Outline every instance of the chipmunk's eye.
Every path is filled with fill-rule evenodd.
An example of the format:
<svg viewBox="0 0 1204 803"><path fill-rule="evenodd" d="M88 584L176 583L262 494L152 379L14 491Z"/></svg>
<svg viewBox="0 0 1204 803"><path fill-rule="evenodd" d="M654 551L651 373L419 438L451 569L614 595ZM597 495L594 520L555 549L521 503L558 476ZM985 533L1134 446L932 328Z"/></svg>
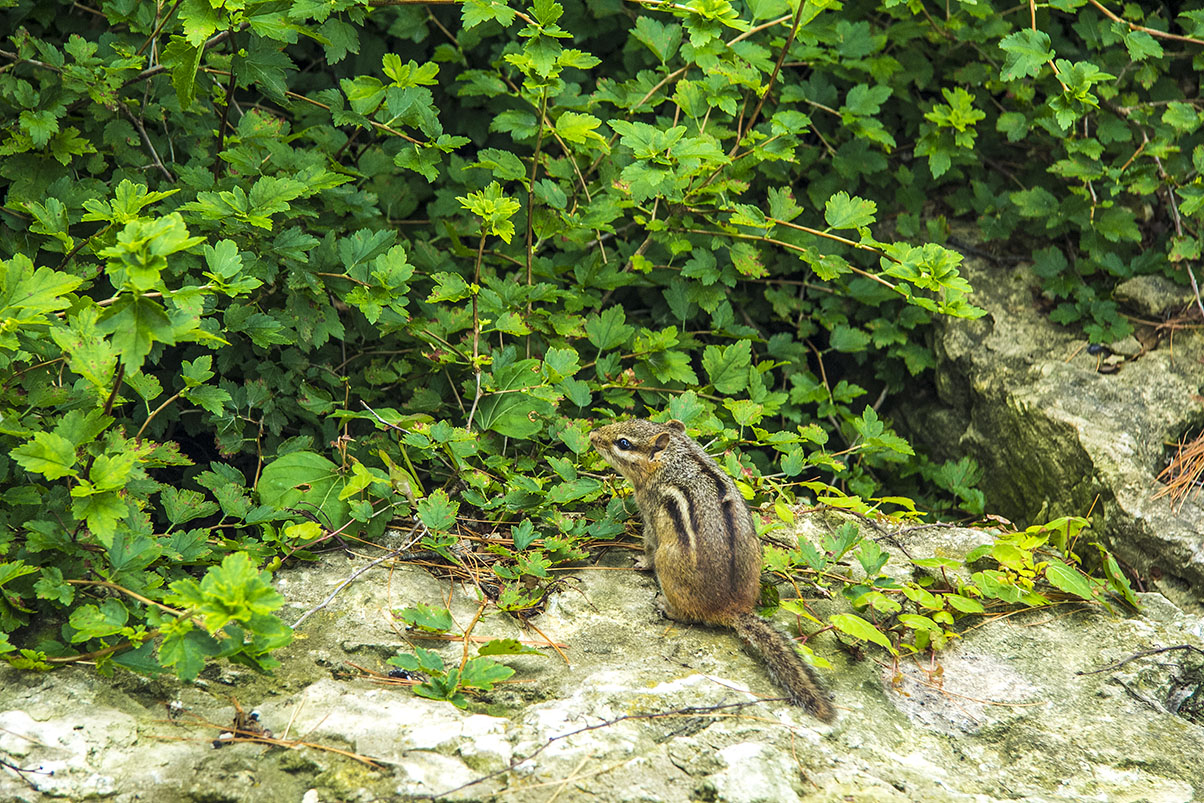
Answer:
<svg viewBox="0 0 1204 803"><path fill-rule="evenodd" d="M615 443L616 447L622 450L631 450L633 447L630 441L624 437L620 437Z"/></svg>

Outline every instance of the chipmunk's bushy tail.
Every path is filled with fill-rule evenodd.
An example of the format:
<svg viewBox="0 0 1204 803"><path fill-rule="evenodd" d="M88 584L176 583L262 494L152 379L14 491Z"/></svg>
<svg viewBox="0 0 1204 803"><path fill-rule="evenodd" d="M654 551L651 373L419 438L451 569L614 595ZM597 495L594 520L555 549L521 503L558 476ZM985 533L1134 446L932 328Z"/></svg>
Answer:
<svg viewBox="0 0 1204 803"><path fill-rule="evenodd" d="M821 721L830 722L835 718L835 711L826 692L819 683L810 667L805 664L787 637L764 620L752 613L743 613L729 622L736 635L761 658L767 666L771 677L786 693L790 702L804 708Z"/></svg>

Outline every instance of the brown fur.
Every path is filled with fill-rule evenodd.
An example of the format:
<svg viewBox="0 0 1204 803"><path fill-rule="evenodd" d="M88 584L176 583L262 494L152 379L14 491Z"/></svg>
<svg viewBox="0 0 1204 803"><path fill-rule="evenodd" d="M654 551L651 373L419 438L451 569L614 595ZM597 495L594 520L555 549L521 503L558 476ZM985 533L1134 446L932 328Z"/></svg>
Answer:
<svg viewBox="0 0 1204 803"><path fill-rule="evenodd" d="M592 431L589 439L601 456L632 483L644 523L645 568L654 569L665 600L665 614L678 621L728 626L766 663L774 680L785 689L791 702L805 708L825 723L834 717L834 710L823 690L786 637L753 613L760 589L761 549L748 508L731 478L685 431L681 422L656 423L639 419L613 423Z"/></svg>

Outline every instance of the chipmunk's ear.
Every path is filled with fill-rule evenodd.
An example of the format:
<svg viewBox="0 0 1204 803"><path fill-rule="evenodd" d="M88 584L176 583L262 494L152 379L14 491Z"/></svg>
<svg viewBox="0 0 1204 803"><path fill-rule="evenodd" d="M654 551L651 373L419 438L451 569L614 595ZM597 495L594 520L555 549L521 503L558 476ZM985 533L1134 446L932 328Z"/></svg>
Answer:
<svg viewBox="0 0 1204 803"><path fill-rule="evenodd" d="M661 452L663 452L669 445L671 439L669 433L663 431L653 441L648 456L649 460L656 460Z"/></svg>
<svg viewBox="0 0 1204 803"><path fill-rule="evenodd" d="M666 422L666 426L670 428L684 433L685 429L684 424L680 420L672 419Z"/></svg>

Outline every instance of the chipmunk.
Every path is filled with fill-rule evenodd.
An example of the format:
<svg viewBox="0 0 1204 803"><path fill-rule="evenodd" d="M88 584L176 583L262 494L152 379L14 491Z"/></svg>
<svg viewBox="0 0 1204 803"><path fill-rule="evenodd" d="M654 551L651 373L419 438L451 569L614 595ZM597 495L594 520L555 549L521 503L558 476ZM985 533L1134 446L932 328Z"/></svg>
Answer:
<svg viewBox="0 0 1204 803"><path fill-rule="evenodd" d="M790 640L754 613L760 586L761 548L748 508L733 481L699 444L685 434L684 424L675 420L662 424L646 420L629 420L609 424L590 432L591 443L601 456L632 484L644 524L645 555L642 568L654 570L665 600L664 614L677 621L727 626L765 662L774 681L785 690L790 701L827 723L833 719L836 711L812 672L794 649Z"/></svg>

